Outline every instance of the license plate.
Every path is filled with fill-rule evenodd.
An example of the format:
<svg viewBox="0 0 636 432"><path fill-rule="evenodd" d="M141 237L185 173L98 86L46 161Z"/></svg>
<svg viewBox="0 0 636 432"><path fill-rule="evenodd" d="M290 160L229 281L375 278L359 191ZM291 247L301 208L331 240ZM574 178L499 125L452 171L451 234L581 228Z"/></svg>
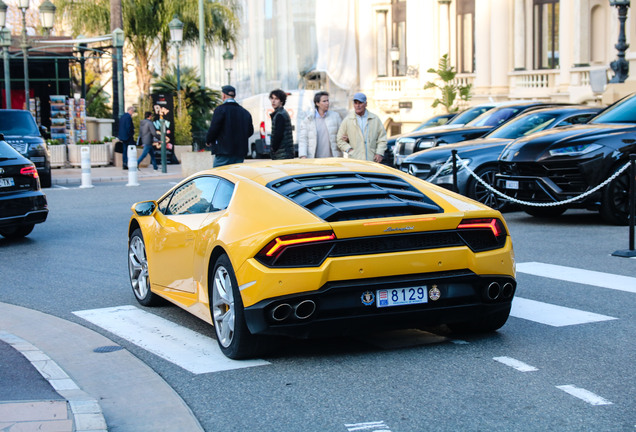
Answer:
<svg viewBox="0 0 636 432"><path fill-rule="evenodd" d="M518 181L510 180L506 180L505 184L505 188L507 189L518 190L519 188L519 183Z"/></svg>
<svg viewBox="0 0 636 432"><path fill-rule="evenodd" d="M0 178L0 187L9 187L14 186L14 182L13 178L9 177L10 178Z"/></svg>
<svg viewBox="0 0 636 432"><path fill-rule="evenodd" d="M428 298L427 295L427 286L419 286L417 287L400 288L381 290L376 291L376 303L377 307L384 307L401 306L406 305L427 303Z"/></svg>

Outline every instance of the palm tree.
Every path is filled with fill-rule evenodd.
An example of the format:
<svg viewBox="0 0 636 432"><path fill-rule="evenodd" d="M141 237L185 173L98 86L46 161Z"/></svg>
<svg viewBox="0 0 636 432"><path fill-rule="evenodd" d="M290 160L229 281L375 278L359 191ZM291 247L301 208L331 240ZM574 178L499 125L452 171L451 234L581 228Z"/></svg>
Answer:
<svg viewBox="0 0 636 432"><path fill-rule="evenodd" d="M192 127L194 131L199 131L206 130L209 125L211 117L211 111L222 102L220 92L206 88L200 88L199 77L196 69L192 67L183 67L180 71L180 81L188 112L192 120ZM164 93L177 94L177 89L176 68L173 67L169 72L156 80L152 85L152 89L153 93Z"/></svg>
<svg viewBox="0 0 636 432"><path fill-rule="evenodd" d="M149 94L152 72L149 67L150 60L158 48L162 58L162 64L166 64L170 37L168 23L176 12L180 14L180 18L184 23L184 43L192 43L198 39L198 0L122 0L124 34L135 59L136 74L142 96ZM70 22L74 37L79 34L90 35L110 34L110 0L54 0L60 16ZM235 0L227 0L222 3L216 2L204 2L205 33L206 41L210 44L218 43L227 44L235 42L238 29L238 20L235 14L238 10Z"/></svg>

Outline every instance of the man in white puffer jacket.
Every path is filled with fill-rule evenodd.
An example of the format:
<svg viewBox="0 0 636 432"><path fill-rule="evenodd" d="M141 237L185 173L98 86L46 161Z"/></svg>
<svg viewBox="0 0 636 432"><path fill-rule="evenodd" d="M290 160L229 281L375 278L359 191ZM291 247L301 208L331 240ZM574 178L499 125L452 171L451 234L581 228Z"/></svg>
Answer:
<svg viewBox="0 0 636 432"><path fill-rule="evenodd" d="M340 157L342 154L337 145L337 133L341 123L341 118L339 114L333 111L329 111L329 95L326 91L321 91L316 93L314 97L315 111L301 119L299 127L298 142L298 153L300 158L313 158Z"/></svg>

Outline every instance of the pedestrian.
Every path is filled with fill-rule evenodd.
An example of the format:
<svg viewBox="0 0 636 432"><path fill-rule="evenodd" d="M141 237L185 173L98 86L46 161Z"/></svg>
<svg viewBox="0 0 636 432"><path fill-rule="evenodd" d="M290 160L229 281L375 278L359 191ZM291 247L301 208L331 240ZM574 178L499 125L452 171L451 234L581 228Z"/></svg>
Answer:
<svg viewBox="0 0 636 432"><path fill-rule="evenodd" d="M211 151L214 156L213 167L218 167L231 164L242 163L248 151L248 145L249 137L254 133L252 118L249 112L235 101L236 91L233 86L227 85L222 87L222 95L223 103L215 109L206 138L206 143L211 146Z"/></svg>
<svg viewBox="0 0 636 432"><path fill-rule="evenodd" d="M126 111L119 119L119 129L118 138L122 144L122 161L123 169L127 170L128 159L127 150L129 145L135 145L134 138L135 130L132 117L135 111L134 107L130 106Z"/></svg>
<svg viewBox="0 0 636 432"><path fill-rule="evenodd" d="M143 151L137 162L138 166L149 153L154 170L158 170L154 149L154 142L160 140L160 137L151 119L153 115L152 112L146 111L144 115L144 119L140 121L140 139L143 146Z"/></svg>
<svg viewBox="0 0 636 432"><path fill-rule="evenodd" d="M319 91L314 96L314 100L315 110L311 113L302 119L299 125L298 144L298 153L300 158L321 158L343 156L337 145L337 133L342 120L338 113L329 110L330 103L329 98L329 93L325 91Z"/></svg>
<svg viewBox="0 0 636 432"><path fill-rule="evenodd" d="M276 160L285 159L294 159L294 147L291 120L289 114L284 108L287 96L283 90L278 89L270 92L269 96L270 102L274 111L270 114L271 120L271 137L270 148L271 158Z"/></svg>
<svg viewBox="0 0 636 432"><path fill-rule="evenodd" d="M339 129L337 141L339 149L349 157L353 158L378 162L382 162L387 145L387 140L386 131L379 117L366 109L367 105L367 99L365 94L361 93L355 93L353 99L354 111L348 114L343 121Z"/></svg>

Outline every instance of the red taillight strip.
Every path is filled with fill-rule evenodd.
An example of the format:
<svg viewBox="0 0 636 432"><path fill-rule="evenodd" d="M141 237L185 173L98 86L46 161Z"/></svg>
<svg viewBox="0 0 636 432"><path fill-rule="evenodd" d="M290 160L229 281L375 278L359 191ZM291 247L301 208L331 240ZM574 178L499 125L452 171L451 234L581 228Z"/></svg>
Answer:
<svg viewBox="0 0 636 432"><path fill-rule="evenodd" d="M491 219L481 219L469 220L466 222L462 221L457 228L460 229L489 228L494 233L495 237L499 237L502 233L502 231L498 224L499 220L495 218Z"/></svg>
<svg viewBox="0 0 636 432"><path fill-rule="evenodd" d="M320 235L309 237L293 238L286 240L282 239L288 236L279 237L274 240L272 247L264 254L269 257L273 255L280 249L292 245L315 242L326 241L335 239L335 233L331 233L327 235Z"/></svg>
<svg viewBox="0 0 636 432"><path fill-rule="evenodd" d="M38 178L39 176L36 168L32 166L28 166L20 169L20 174L23 175L30 176L34 178Z"/></svg>

